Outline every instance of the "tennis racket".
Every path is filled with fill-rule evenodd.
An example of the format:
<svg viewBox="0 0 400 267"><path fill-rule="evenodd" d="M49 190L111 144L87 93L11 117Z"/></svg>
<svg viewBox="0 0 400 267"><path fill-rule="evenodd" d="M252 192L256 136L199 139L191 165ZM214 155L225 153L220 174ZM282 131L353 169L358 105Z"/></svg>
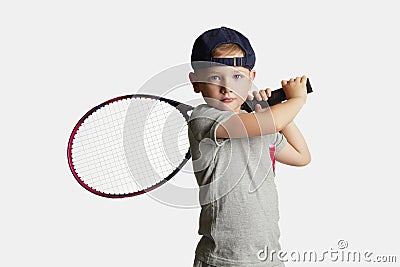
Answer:
<svg viewBox="0 0 400 267"><path fill-rule="evenodd" d="M71 134L68 142L67 155L70 169L77 182L90 192L103 197L114 198L121 198L135 196L151 191L165 183L178 173L190 158L189 143L187 136L187 122L194 107L162 97L143 94L133 94L114 98L92 108L78 121ZM272 91L269 101L246 101L241 108L251 113L257 103L264 107L271 106L284 101L286 97L282 89ZM312 90L309 80L307 80L307 92L311 94Z"/></svg>

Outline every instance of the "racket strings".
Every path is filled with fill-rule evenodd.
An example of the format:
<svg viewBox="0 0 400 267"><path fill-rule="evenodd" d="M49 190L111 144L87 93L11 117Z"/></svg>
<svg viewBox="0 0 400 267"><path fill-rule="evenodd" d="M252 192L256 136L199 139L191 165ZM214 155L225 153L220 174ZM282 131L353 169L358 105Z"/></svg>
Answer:
<svg viewBox="0 0 400 267"><path fill-rule="evenodd" d="M105 194L118 195L129 194L144 190L162 181L175 171L184 160L189 148L189 143L187 137L187 124L185 119L177 109L167 103L158 100L145 98L129 98L116 101L102 107L88 117L81 125L75 135L72 146L72 161L76 172L82 181L89 187Z"/></svg>
<svg viewBox="0 0 400 267"><path fill-rule="evenodd" d="M121 149L123 137L121 127L130 101L122 100L106 106L98 110L86 119L75 136L73 148L73 158L75 169L83 182L92 188L102 192L109 193L118 194L135 189L130 178L124 162L125 158Z"/></svg>
<svg viewBox="0 0 400 267"><path fill-rule="evenodd" d="M151 186L159 182L166 177L177 168L184 158L189 146L187 138L179 140L177 138L177 129L187 129L186 121L180 112L175 108L168 104L159 101L155 105L154 100L146 99L146 106L142 103L139 105L131 105L129 113L134 119L127 116L127 120L132 124L130 128L136 128L143 129L143 131L133 131L129 134L125 134L125 139L127 143L124 147L131 149L126 152L129 167L137 183L146 188ZM178 143L187 150L169 149L170 145L174 146Z"/></svg>

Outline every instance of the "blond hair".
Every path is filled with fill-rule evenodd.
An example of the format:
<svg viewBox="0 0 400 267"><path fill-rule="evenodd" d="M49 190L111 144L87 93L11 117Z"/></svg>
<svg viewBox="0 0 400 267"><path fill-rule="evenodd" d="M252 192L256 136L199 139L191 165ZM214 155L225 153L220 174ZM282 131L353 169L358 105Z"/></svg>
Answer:
<svg viewBox="0 0 400 267"><path fill-rule="evenodd" d="M225 57L241 53L244 57L245 53L245 51L238 45L234 43L225 43L220 45L219 45L213 50L212 55L214 57Z"/></svg>

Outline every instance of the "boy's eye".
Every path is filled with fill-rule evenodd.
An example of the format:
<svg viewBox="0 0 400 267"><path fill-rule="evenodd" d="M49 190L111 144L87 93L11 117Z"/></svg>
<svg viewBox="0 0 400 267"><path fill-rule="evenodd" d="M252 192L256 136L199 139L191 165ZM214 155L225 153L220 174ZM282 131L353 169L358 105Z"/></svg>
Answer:
<svg viewBox="0 0 400 267"><path fill-rule="evenodd" d="M211 76L210 79L212 81L216 81L220 80L220 77L215 75L213 76Z"/></svg>
<svg viewBox="0 0 400 267"><path fill-rule="evenodd" d="M238 74L234 75L235 80L236 79L240 79L243 78L243 75L239 74Z"/></svg>

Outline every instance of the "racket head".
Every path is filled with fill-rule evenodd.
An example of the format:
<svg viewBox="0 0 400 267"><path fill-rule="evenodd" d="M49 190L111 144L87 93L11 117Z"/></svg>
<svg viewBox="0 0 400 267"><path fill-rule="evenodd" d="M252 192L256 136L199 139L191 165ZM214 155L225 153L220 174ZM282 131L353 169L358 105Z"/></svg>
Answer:
<svg viewBox="0 0 400 267"><path fill-rule="evenodd" d="M77 123L73 129L68 142L67 155L69 167L74 177L81 186L93 194L109 198L122 198L140 195L155 189L171 179L186 163L190 158L189 142L187 138L187 131L181 131L186 129L189 118L189 114L193 107L179 102L158 96L143 94L133 94L113 98L98 105L89 110ZM169 154L175 154L173 162L167 155L161 155L159 149L151 155L153 149L148 143L161 148L167 145ZM174 137L179 129L179 147L168 145L170 136ZM130 144L137 147L139 143L140 148L129 149ZM151 179L146 176L144 181L141 176L153 175ZM163 162L163 169L156 165ZM154 136L160 133L162 128L162 136ZM144 169L143 162L147 162ZM143 138L141 141L136 138ZM155 144L153 139L157 139Z"/></svg>

